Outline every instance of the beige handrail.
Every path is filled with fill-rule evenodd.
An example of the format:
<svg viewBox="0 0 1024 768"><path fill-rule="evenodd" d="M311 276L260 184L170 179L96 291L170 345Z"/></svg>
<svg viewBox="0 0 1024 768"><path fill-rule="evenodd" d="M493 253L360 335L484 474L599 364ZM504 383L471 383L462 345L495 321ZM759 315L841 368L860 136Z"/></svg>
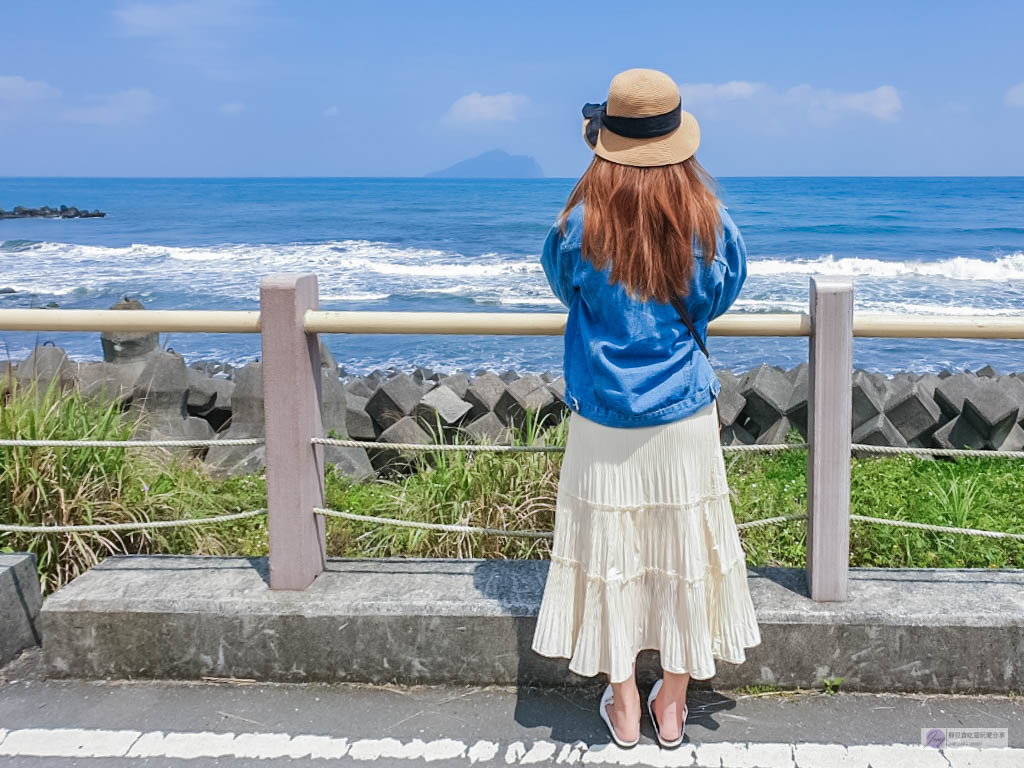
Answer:
<svg viewBox="0 0 1024 768"><path fill-rule="evenodd" d="M1024 316L1012 317L921 315L908 315L855 312L853 320L853 336L858 337L948 338L1024 339Z"/></svg>
<svg viewBox="0 0 1024 768"><path fill-rule="evenodd" d="M304 329L311 333L455 334L536 335L561 335L565 330L566 315L561 313L523 313L515 312L491 313L377 312L306 310ZM710 323L709 332L713 335L728 336L808 336L811 318L805 313L776 313L772 314L735 314L721 317Z"/></svg>
<svg viewBox="0 0 1024 768"><path fill-rule="evenodd" d="M565 330L565 313L392 312L307 310L304 316L306 333L534 335L560 335ZM31 308L0 310L0 331L108 331L250 333L260 333L260 312L240 310L100 310ZM878 313L854 313L853 335L859 337L948 338L1024 339L1024 317L909 315ZM713 336L809 336L811 323L808 313L732 313L718 318L709 324L708 333Z"/></svg>
<svg viewBox="0 0 1024 768"><path fill-rule="evenodd" d="M15 331L107 331L245 333L260 333L260 312L231 310L222 311L202 310L100 310L31 308L27 309L0 309L0 330Z"/></svg>

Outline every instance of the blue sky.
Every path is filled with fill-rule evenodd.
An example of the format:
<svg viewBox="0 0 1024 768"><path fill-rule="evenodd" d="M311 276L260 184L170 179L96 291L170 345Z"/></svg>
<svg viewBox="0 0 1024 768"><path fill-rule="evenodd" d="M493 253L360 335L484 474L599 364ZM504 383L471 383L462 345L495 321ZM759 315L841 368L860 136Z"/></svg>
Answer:
<svg viewBox="0 0 1024 768"><path fill-rule="evenodd" d="M615 3L357 2L241 0L173 0L166 2L94 2L5 3L0 36L0 175L221 176L417 176L493 148L535 156L548 176L576 176L591 158L580 136L580 108L585 101L603 101L614 73L638 65L667 71L681 86L685 108L697 115L704 136L698 157L714 175L1024 175L1024 2L654 2Z"/></svg>

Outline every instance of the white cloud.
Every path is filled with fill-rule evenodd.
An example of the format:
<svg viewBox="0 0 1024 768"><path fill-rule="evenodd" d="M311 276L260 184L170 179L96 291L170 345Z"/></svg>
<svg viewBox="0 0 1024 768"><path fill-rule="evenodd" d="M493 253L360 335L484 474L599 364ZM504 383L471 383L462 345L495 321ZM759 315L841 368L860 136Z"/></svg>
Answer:
<svg viewBox="0 0 1024 768"><path fill-rule="evenodd" d="M244 111L245 107L244 103L237 101L231 101L221 105L220 112L225 115L237 115Z"/></svg>
<svg viewBox="0 0 1024 768"><path fill-rule="evenodd" d="M230 26L242 20L246 4L240 0L183 0L179 2L137 2L125 4L113 12L123 33L130 36L144 37L175 38L185 37L196 30Z"/></svg>
<svg viewBox="0 0 1024 768"><path fill-rule="evenodd" d="M463 96L454 102L442 118L442 122L455 125L515 121L530 101L525 95L507 92L490 95L473 92Z"/></svg>
<svg viewBox="0 0 1024 768"><path fill-rule="evenodd" d="M331 106L324 110L323 115L331 118L335 117L341 112L337 106Z"/></svg>
<svg viewBox="0 0 1024 768"><path fill-rule="evenodd" d="M721 84L702 83L698 84L683 84L679 86L684 106L688 107L697 104L704 104L745 99L749 99L766 87L764 84L744 81L731 81Z"/></svg>
<svg viewBox="0 0 1024 768"><path fill-rule="evenodd" d="M845 92L803 84L781 90L763 83L743 81L732 81L721 84L705 83L679 85L685 108L698 107L712 117L720 116L730 104L735 109L742 109L747 117L754 109L760 114L768 114L774 121L786 116L810 119L819 122L829 122L843 115L861 114L883 122L897 121L902 110L902 101L898 91L893 85L883 85L870 90Z"/></svg>
<svg viewBox="0 0 1024 768"><path fill-rule="evenodd" d="M884 85L869 91L857 92L837 92L830 89L815 89L808 85L799 85L786 92L786 100L807 109L810 116L819 119L827 119L846 112L862 113L881 121L888 122L896 121L902 108L901 98L897 90L891 85Z"/></svg>
<svg viewBox="0 0 1024 768"><path fill-rule="evenodd" d="M93 105L66 109L64 113L64 119L73 122L92 124L113 124L137 121L151 114L156 109L156 99L151 92L143 88L133 88L99 97Z"/></svg>
<svg viewBox="0 0 1024 768"><path fill-rule="evenodd" d="M1005 104L1010 107L1019 108L1024 108L1024 82L1021 82L1008 89L1005 95Z"/></svg>
<svg viewBox="0 0 1024 768"><path fill-rule="evenodd" d="M24 102L41 100L49 98L54 98L60 95L60 90L42 81L32 81L20 76L0 76L0 100L12 102Z"/></svg>

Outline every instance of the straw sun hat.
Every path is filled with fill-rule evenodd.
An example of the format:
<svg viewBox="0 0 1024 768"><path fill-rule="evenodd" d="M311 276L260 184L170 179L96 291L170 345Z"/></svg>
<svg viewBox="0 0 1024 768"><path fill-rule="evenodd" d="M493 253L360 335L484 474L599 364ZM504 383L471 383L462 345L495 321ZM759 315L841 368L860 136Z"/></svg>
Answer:
<svg viewBox="0 0 1024 768"><path fill-rule="evenodd" d="M682 109L679 88L669 75L656 70L637 68L618 73L611 82L607 101L602 104L587 103L583 108L583 137L596 155L615 163L634 166L662 166L684 161L696 152L700 139L700 130L695 117Z"/></svg>

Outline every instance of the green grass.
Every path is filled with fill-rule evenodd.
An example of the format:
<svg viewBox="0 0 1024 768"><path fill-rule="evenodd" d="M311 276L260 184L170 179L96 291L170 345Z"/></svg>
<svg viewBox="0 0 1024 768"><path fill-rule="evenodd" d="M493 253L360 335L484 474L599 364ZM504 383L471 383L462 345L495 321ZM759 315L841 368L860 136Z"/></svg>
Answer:
<svg viewBox="0 0 1024 768"><path fill-rule="evenodd" d="M210 478L198 459L142 450L0 448L0 521L39 525L199 517L265 507L265 482L261 474L223 480ZM552 528L561 454L511 454L432 452L413 457L415 473L359 484L329 471L326 478L326 504L329 508L397 518L520 530ZM1024 462L982 457L951 461L908 456L852 458L851 509L855 514L1001 531L1024 533ZM0 534L0 550L36 552L45 592L50 592L110 553L233 554L259 557L268 551L265 517L205 526L119 534ZM851 565L886 567L1024 567L1024 542L912 530L855 521L851 523ZM550 540L421 530L332 518L327 521L329 555L517 558L546 557ZM0 406L0 437L126 439L133 427L115 406L83 400L77 393L20 391L12 393ZM807 450L800 449L772 454L725 454L736 522L805 512ZM797 521L742 531L750 565L805 566L806 525ZM565 445L568 421L547 429L530 418L514 437L517 444ZM787 439L799 443L795 429Z"/></svg>
<svg viewBox="0 0 1024 768"><path fill-rule="evenodd" d="M72 525L160 520L211 515L263 506L264 495L251 478L212 485L196 459L170 457L165 451L132 449L0 447L0 522L22 525ZM257 547L264 538L245 520L212 528L194 527L145 531L66 533L0 533L0 551L30 551L36 554L44 594L67 582L109 554L165 552L227 553L238 545ZM63 392L54 384L44 390L8 381L0 407L0 434L1 438L66 440L73 439L122 440L130 438L136 423L113 402L102 403L82 397L76 390Z"/></svg>

